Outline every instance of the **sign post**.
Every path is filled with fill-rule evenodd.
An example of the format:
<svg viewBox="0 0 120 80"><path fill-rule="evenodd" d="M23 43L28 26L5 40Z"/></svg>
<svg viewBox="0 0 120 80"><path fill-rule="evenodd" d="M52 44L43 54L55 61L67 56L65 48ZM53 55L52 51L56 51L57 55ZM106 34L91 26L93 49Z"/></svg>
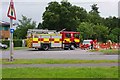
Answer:
<svg viewBox="0 0 120 80"><path fill-rule="evenodd" d="M10 19L10 56L9 61L13 61L14 60L13 55L13 47L14 49L13 44L14 46L13 39L13 35L14 29L12 29L13 27L13 19L16 20L16 16L15 11L13 0L11 0L10 3L10 4L7 15Z"/></svg>

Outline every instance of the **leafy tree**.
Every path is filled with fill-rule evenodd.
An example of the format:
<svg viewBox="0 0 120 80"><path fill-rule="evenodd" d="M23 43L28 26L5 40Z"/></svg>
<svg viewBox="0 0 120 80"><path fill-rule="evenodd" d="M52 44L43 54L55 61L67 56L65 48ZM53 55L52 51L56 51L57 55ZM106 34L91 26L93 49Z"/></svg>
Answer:
<svg viewBox="0 0 120 80"><path fill-rule="evenodd" d="M94 39L92 40L97 39L99 40L97 41L103 41L104 43L107 39L109 31L108 27L101 25L95 25L91 23L86 22L82 22L77 29L77 31L79 31L82 37L80 38L85 39Z"/></svg>
<svg viewBox="0 0 120 80"><path fill-rule="evenodd" d="M92 10L89 12L87 18L89 19L87 21L96 25L98 24L102 24L102 19L99 14L101 12L98 11L99 7L98 9L97 4L93 4L91 7Z"/></svg>
<svg viewBox="0 0 120 80"><path fill-rule="evenodd" d="M120 28L114 28L111 32L108 37L108 39L112 40L114 42L119 42L120 32Z"/></svg>
<svg viewBox="0 0 120 80"><path fill-rule="evenodd" d="M85 9L75 6L71 6L73 5L71 4L70 3L66 1L62 1L61 3L55 2L50 2L48 6L47 8L46 6L46 10L43 15L43 27L41 28L53 29L60 30L66 28L66 30L70 30L75 31L78 26L80 22L85 21L86 17L87 17L87 13Z"/></svg>
<svg viewBox="0 0 120 80"><path fill-rule="evenodd" d="M93 27L95 26L91 23L86 22L82 22L77 29L77 31L79 31L82 37L80 38L87 39L91 39L92 37L93 32L94 34Z"/></svg>
<svg viewBox="0 0 120 80"><path fill-rule="evenodd" d="M19 24L18 24L17 28L14 33L14 38L21 39L25 39L27 35L27 30L30 29L34 29L36 26L36 22L34 20L33 22L31 18L27 18L27 17L22 15L22 20L19 20Z"/></svg>
<svg viewBox="0 0 120 80"><path fill-rule="evenodd" d="M97 39L98 39L98 41L106 42L107 40L107 39L109 32L109 28L103 25L96 25L93 27L94 33L95 34Z"/></svg>
<svg viewBox="0 0 120 80"><path fill-rule="evenodd" d="M39 23L37 27L37 29L42 29L43 26L42 23Z"/></svg>
<svg viewBox="0 0 120 80"><path fill-rule="evenodd" d="M119 23L120 23L119 19L115 17L111 17L111 16L107 18L106 18L104 22L104 25L108 27L109 27L110 31L111 34L112 29L117 28L115 27L119 27Z"/></svg>
<svg viewBox="0 0 120 80"><path fill-rule="evenodd" d="M99 14L99 10L98 12L99 7L97 7L97 4L94 4L90 7L92 8L91 12L95 12L95 13Z"/></svg>
<svg viewBox="0 0 120 80"><path fill-rule="evenodd" d="M84 8L73 5L66 0L63 0L63 1L59 3L55 1L54 2L50 2L46 8L46 10L43 15L43 22L38 25L38 29L42 28L45 29L47 28L48 29L62 30L62 29L66 28L66 30L79 31L81 34L81 39L96 39L96 38L100 41L104 42L108 39L110 39L114 41L119 41L117 40L119 36L117 33L119 33L120 19L119 19L116 17L112 17L104 18L99 15L100 11L99 13L99 6L98 8L97 4L93 4L91 7L91 11L87 13L85 9Z"/></svg>
<svg viewBox="0 0 120 80"><path fill-rule="evenodd" d="M43 27L41 28L46 29L44 28L51 29L59 29L59 23L58 25L60 17L59 15L60 11L60 4L57 2L50 2L48 5L50 6L46 7L46 10L43 14L43 24L42 22Z"/></svg>

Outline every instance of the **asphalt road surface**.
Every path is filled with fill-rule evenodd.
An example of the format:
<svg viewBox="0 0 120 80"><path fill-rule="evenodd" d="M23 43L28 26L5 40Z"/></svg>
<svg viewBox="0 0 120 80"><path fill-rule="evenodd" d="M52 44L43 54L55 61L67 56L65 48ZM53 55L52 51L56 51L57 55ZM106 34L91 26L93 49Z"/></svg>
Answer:
<svg viewBox="0 0 120 80"><path fill-rule="evenodd" d="M84 63L80 64L6 64L8 65L4 64L1 66L4 68L15 68L13 67L17 68L28 67L105 67L118 66L118 63L95 63L97 64L91 63Z"/></svg>
<svg viewBox="0 0 120 80"><path fill-rule="evenodd" d="M52 49L48 51L40 51L32 49L26 49L22 50L16 50L12 51L14 52L14 59L37 59L41 58L44 59L73 59L88 60L116 60L118 59L118 55L104 55L103 53L97 52L89 52L86 50L77 49L75 50L68 50L56 49ZM0 56L3 58L9 58L10 52L8 51L3 51L1 52L0 50Z"/></svg>

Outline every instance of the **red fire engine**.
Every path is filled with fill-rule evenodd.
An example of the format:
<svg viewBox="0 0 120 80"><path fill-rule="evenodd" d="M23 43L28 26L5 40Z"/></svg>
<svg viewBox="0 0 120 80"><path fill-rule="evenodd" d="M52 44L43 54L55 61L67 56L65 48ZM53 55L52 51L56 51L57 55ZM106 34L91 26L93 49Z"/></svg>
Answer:
<svg viewBox="0 0 120 80"><path fill-rule="evenodd" d="M78 47L79 47L80 40L79 37L80 33L79 32L65 31L57 32L54 30L49 30L35 29L29 29L27 33L27 47L31 48L35 48L39 50L40 49L49 50L47 49L54 48L62 48L66 50L70 49L73 50Z"/></svg>

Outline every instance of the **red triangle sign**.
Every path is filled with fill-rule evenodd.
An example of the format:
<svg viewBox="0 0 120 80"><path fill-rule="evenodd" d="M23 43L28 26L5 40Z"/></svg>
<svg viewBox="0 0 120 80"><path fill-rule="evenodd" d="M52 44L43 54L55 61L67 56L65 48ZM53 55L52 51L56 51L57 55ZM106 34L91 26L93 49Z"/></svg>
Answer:
<svg viewBox="0 0 120 80"><path fill-rule="evenodd" d="M7 15L10 19L12 19L16 20L16 15L15 11L14 4L13 0L11 0L10 4Z"/></svg>

